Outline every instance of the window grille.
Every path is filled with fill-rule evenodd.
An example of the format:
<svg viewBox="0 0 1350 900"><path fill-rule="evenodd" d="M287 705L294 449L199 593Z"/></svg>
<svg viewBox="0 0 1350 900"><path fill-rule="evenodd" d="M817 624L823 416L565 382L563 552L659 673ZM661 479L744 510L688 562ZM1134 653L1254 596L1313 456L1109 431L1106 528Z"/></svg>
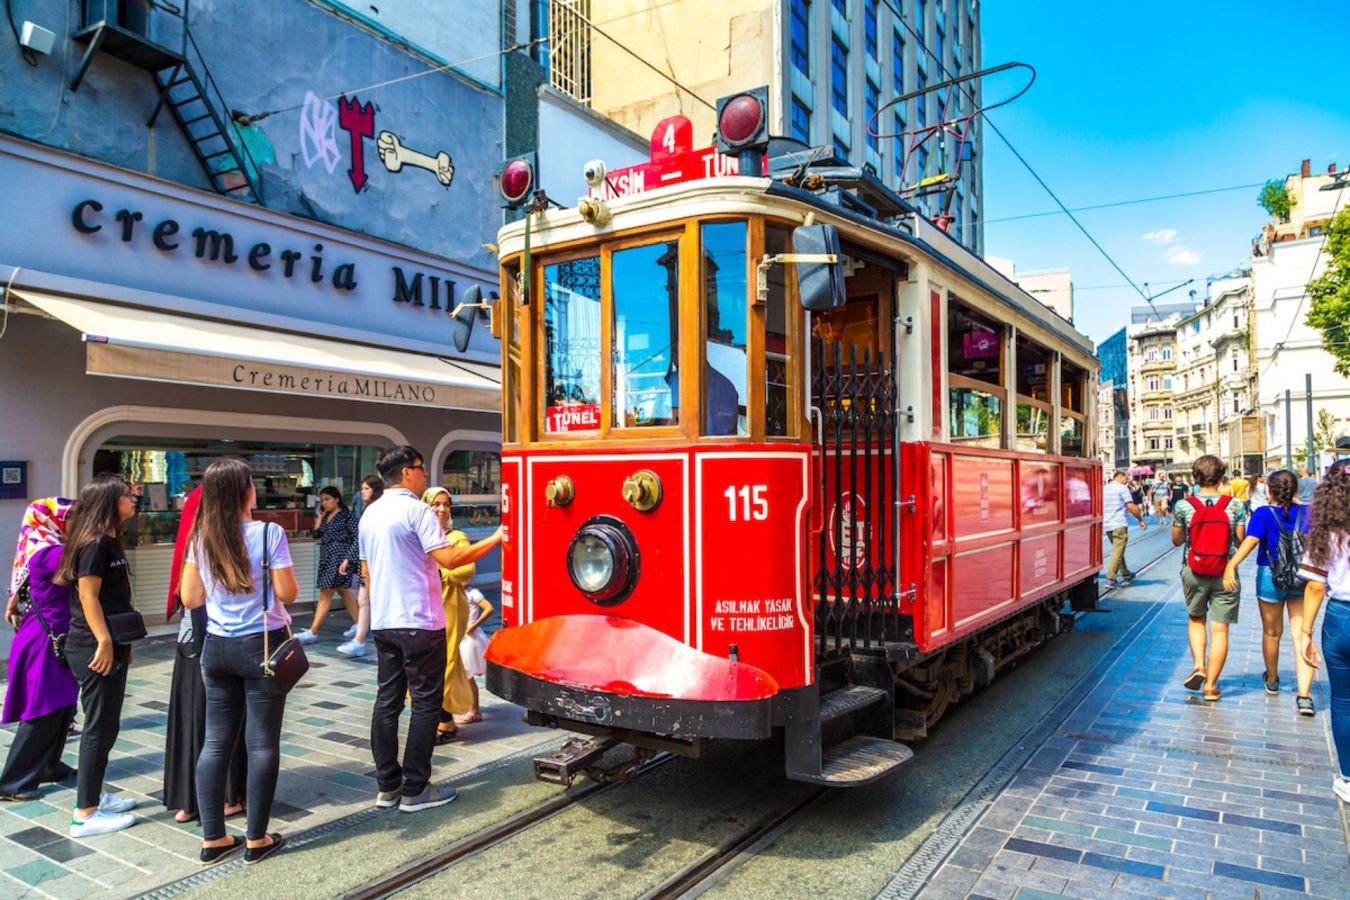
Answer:
<svg viewBox="0 0 1350 900"><path fill-rule="evenodd" d="M550 0L548 25L550 85L588 107L591 102L592 77L591 60L592 33L589 22L591 11L591 0Z"/></svg>

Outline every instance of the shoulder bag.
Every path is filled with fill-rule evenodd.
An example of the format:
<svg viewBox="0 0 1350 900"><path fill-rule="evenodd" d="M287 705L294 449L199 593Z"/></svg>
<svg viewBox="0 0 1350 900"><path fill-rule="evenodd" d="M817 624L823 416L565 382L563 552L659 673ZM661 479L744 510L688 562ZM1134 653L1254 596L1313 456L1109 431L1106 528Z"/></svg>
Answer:
<svg viewBox="0 0 1350 900"><path fill-rule="evenodd" d="M33 598L26 578L19 590L21 602L26 600L28 608L37 618L49 638L54 656L61 667L69 669L64 647L66 634L55 634L49 626Z"/></svg>
<svg viewBox="0 0 1350 900"><path fill-rule="evenodd" d="M266 676L276 679L284 693L288 693L309 669L309 663L302 645L294 638L289 623L286 624L287 638L274 650L270 649L270 629L268 619L272 586L270 570L270 523L264 523L263 542L263 574L262 599L264 615L264 652L263 669Z"/></svg>

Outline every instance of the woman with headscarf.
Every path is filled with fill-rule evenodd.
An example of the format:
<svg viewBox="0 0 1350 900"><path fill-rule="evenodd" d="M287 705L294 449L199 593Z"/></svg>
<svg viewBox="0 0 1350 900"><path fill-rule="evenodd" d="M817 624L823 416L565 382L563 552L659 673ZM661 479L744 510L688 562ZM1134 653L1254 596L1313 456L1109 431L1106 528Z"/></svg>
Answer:
<svg viewBox="0 0 1350 900"><path fill-rule="evenodd" d="M473 563L450 570L441 567L442 597L446 618L447 656L441 717L436 740L438 745L453 739L458 731L454 716L469 713L473 707L473 690L462 662L459 646L467 630L470 610L466 590L474 575L476 567ZM452 547L469 546L471 542L464 533L453 529L451 514L451 495L445 487L432 487L425 491L421 499L432 508Z"/></svg>
<svg viewBox="0 0 1350 900"><path fill-rule="evenodd" d="M179 524L172 561L166 621L181 613L179 632L171 678L163 778L163 801L166 809L176 809L175 821L182 823L191 821L198 816L195 770L204 743L206 699L199 658L205 640L207 619L205 606L187 611L182 604L180 586L188 542L200 505L202 489L198 486L186 497ZM247 758L238 740L227 771L224 815L228 817L243 813L247 776Z"/></svg>
<svg viewBox="0 0 1350 900"><path fill-rule="evenodd" d="M27 801L39 798L39 783L62 781L74 775L76 770L60 761L69 727L75 715L79 686L73 674L58 659L50 635L63 635L70 629L70 588L53 581L61 562L67 514L73 502L60 497L34 501L26 510L19 533L5 618L16 630L10 653L7 686L0 722L19 724L0 777L0 801ZM31 606L25 613L20 607L21 594Z"/></svg>

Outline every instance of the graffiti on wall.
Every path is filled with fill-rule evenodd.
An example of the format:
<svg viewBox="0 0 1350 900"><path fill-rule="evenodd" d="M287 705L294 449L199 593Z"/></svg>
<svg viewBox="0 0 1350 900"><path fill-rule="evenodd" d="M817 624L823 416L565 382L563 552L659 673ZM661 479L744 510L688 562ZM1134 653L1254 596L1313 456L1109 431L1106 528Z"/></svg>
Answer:
<svg viewBox="0 0 1350 900"><path fill-rule="evenodd" d="M341 162L341 153L336 136L338 113L334 105L321 99L310 90L305 97L301 113L299 141L302 159L307 169L312 169L316 163L322 162L330 176Z"/></svg>
<svg viewBox="0 0 1350 900"><path fill-rule="evenodd" d="M374 137L375 108L372 103L361 104L356 97L349 98L343 97L339 99L339 123L342 129L348 132L350 141L351 163L348 169L348 175L354 190L359 193L365 186L368 180L364 166L364 140Z"/></svg>
<svg viewBox="0 0 1350 900"><path fill-rule="evenodd" d="M398 137L391 131L381 131L377 139L377 151L387 170L391 173L398 173L406 166L424 169L433 173L437 179L443 186L448 188L453 180L454 170L452 159L446 151L439 151L433 156L417 151L403 145Z"/></svg>

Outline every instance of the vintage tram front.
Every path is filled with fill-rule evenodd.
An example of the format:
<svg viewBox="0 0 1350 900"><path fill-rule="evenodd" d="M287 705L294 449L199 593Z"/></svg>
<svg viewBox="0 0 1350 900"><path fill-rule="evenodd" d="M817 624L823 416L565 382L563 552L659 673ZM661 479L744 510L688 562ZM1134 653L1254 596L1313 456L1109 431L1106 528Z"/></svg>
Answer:
<svg viewBox="0 0 1350 900"><path fill-rule="evenodd" d="M536 209L500 232L501 294L493 316L503 355L502 625L487 650L489 690L525 708L529 722L696 756L708 739L786 737L788 776L828 784L865 784L910 758L895 736L921 734L948 700L1059 627L1058 607L1070 591L1090 603L1100 551L1099 468L1090 461L1092 357L1087 341L863 174L836 165L807 192L782 176L735 176L735 158L688 147L688 123L677 117L658 126L651 163L609 176L580 209ZM541 763L540 774L566 781L607 742ZM1020 340L1044 355L1028 381L1013 363ZM888 223L863 199L895 206ZM858 203L840 204L841 183Z"/></svg>

